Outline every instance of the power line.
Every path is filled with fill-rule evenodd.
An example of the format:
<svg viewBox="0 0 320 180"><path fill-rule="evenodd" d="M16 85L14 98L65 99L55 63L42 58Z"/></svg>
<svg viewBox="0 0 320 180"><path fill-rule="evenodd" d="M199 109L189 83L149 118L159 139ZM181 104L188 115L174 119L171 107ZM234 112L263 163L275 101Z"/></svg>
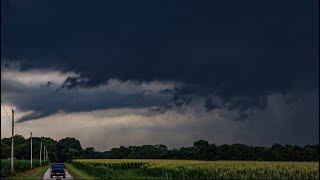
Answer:
<svg viewBox="0 0 320 180"><path fill-rule="evenodd" d="M10 123L10 118L6 110L5 111L5 106L4 108L3 103L1 103L2 106L9 120ZM20 134L21 134L19 130L18 130L16 126L14 126L15 130Z"/></svg>
<svg viewBox="0 0 320 180"><path fill-rule="evenodd" d="M18 130L16 126L14 126L15 130L19 133L18 134L22 135Z"/></svg>
<svg viewBox="0 0 320 180"><path fill-rule="evenodd" d="M27 130L21 123L17 123L18 125L22 127L25 131L30 132L32 131ZM17 115L18 114L15 114L18 119L20 119L19 115L18 117Z"/></svg>
<svg viewBox="0 0 320 180"><path fill-rule="evenodd" d="M10 123L10 118L4 106L3 107L3 103L1 103L2 106L8 118L8 119Z"/></svg>
<svg viewBox="0 0 320 180"><path fill-rule="evenodd" d="M0 100L7 106L12 109L15 109L10 106L5 102L4 101L4 100L1 100L3 99L5 98L1 97L2 99Z"/></svg>
<svg viewBox="0 0 320 180"><path fill-rule="evenodd" d="M20 123L16 123L21 126L24 130L28 132L32 132L28 130L21 124ZM1 100L3 104L7 105L9 108L14 109L2 100ZM17 115L17 112L15 108L16 114L15 115L19 119L21 118ZM8 115L8 114L7 114ZM9 117L9 116L8 116ZM10 118L9 119L10 119Z"/></svg>
<svg viewBox="0 0 320 180"><path fill-rule="evenodd" d="M22 127L25 131L30 132L32 131L27 130L22 124L18 123L17 124ZM2 106L5 111L8 118L10 122L10 118L6 110L4 109L6 108L2 105L5 103L1 103ZM11 106L9 106L6 104L9 108ZM16 127L16 130L20 133L17 129ZM17 113L14 115L17 116ZM20 119L20 117L17 118ZM2 101L2 100L1 99L1 101Z"/></svg>
<svg viewBox="0 0 320 180"><path fill-rule="evenodd" d="M8 123L9 127L11 123L10 118L6 110L5 109L5 108L1 102L1 105L3 108L8 118L9 125Z"/></svg>

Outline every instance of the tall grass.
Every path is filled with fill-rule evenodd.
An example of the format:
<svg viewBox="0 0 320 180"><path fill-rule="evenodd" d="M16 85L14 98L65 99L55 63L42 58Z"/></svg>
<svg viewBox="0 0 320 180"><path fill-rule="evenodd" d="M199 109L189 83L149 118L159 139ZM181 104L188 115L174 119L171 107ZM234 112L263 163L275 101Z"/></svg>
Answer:
<svg viewBox="0 0 320 180"><path fill-rule="evenodd" d="M25 171L30 169L30 160L14 160L14 168L15 172L20 172ZM11 161L6 159L1 159L1 177L8 177L11 173ZM37 167L40 166L40 161L38 160L33 160L33 167ZM42 165L46 164L49 162L43 163L42 161Z"/></svg>

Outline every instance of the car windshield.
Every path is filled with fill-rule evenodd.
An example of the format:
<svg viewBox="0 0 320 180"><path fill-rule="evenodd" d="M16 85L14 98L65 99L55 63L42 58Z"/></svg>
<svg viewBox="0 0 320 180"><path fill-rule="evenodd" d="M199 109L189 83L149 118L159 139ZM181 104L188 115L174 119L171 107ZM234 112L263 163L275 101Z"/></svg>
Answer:
<svg viewBox="0 0 320 180"><path fill-rule="evenodd" d="M54 168L64 168L64 164L52 164L51 167Z"/></svg>

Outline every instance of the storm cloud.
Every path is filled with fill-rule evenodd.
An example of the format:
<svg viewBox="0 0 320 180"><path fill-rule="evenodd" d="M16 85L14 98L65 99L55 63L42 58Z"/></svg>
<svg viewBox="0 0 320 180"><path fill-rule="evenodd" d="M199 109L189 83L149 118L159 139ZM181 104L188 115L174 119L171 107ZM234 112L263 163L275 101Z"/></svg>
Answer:
<svg viewBox="0 0 320 180"><path fill-rule="evenodd" d="M120 108L126 108L128 107L135 108L159 106L163 104L167 104L173 100L173 94L163 93L161 91L172 89L176 86L174 82L161 82L157 81L147 82L141 82L127 81L123 82L116 79L110 79L104 84L97 87L87 88L68 88L64 87L69 84L65 80L71 78L68 76L77 77L78 75L72 72L64 73L52 70L36 70L20 72L18 67L11 68L5 67L2 70L2 89L4 93L2 97L8 100L17 107L19 111L34 111L18 119L20 122L42 118L59 112L75 112L88 111L97 109Z"/></svg>
<svg viewBox="0 0 320 180"><path fill-rule="evenodd" d="M209 122L218 114L224 114L222 129L237 124L237 128L224 140L230 142L242 141L253 143L266 138L266 144L275 140L276 135L269 138L260 134L262 126L270 124L269 133L279 134L280 129L290 126L286 137L279 137L280 142L300 143L307 142L308 137L313 142L317 141L318 129L313 128L319 121L318 101L319 80L318 1L240 1L226 2L204 1L96 1L57 1L33 0L26 2L22 0L1 1L1 71L2 98L25 114L18 121L23 122L39 119L43 120L59 114L70 114L121 109L137 109L147 109L138 116L150 118L175 113L174 117L199 119L199 129L205 137L210 137L210 131L204 128L215 126ZM176 128L176 133L191 131L190 124L187 123ZM293 132L303 125L304 136L296 137ZM252 134L255 138L251 138L247 133ZM175 118L167 117L172 122ZM222 144L224 138L219 136ZM290 107L296 109L291 112ZM308 127L313 130L307 132Z"/></svg>

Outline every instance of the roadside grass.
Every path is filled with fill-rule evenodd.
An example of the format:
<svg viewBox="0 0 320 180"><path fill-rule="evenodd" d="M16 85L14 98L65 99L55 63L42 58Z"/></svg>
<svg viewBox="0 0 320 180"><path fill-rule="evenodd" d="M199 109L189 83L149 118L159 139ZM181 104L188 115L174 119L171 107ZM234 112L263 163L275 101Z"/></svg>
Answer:
<svg viewBox="0 0 320 180"><path fill-rule="evenodd" d="M9 179L31 179L35 180L37 179L39 180L43 178L43 176L47 170L50 166L50 164L49 164L39 167L34 168L23 172L17 173L13 176L10 176Z"/></svg>
<svg viewBox="0 0 320 180"><path fill-rule="evenodd" d="M92 179L99 179L99 178L92 176L88 175L87 173L76 168L72 165L69 163L65 163L66 167L66 170L73 176L74 180Z"/></svg>
<svg viewBox="0 0 320 180"><path fill-rule="evenodd" d="M157 177L152 177L144 175L141 173L136 169L127 169L125 170L113 170L110 179L119 180L128 179L132 179L132 180L136 179L140 180L143 179L147 179L151 180L156 179L160 179ZM72 175L75 180L92 179L101 179L101 178L90 175L86 172L75 167L71 164L70 163L66 163L66 167L68 172Z"/></svg>

